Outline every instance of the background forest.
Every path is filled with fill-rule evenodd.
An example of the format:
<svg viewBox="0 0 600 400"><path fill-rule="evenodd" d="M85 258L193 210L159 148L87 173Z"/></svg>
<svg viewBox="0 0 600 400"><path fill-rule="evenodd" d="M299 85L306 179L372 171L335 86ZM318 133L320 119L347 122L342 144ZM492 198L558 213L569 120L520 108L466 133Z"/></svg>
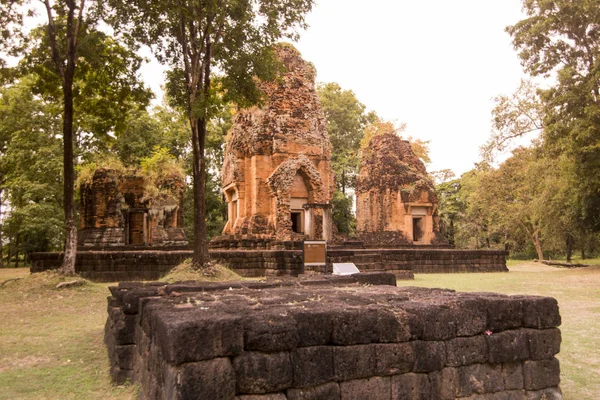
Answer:
<svg viewBox="0 0 600 400"><path fill-rule="evenodd" d="M450 170L430 171L437 184L442 233L459 248L497 248L510 250L512 258L570 258L576 253L585 259L600 253L600 5L597 1L526 0L523 7L528 17L507 29L529 77L514 94L497 96L491 116L494 130L474 168L457 179ZM138 70L143 62L134 43L108 34L92 23L81 32L78 48L78 65L73 76L73 128L75 171L81 181L95 167L128 168L151 174L169 165L182 169L188 178L184 204L186 234L193 240L192 145L188 118L177 69L168 74L163 104L151 106L153 95L141 80ZM22 41L10 41L4 29L1 50L21 58L17 65L9 68L2 63L0 95L0 193L1 199L0 262L23 263L30 252L62 250L65 240L65 231L62 157L64 97L48 46L48 27L44 25L30 31ZM360 161L360 150L373 135L390 132L402 135L403 125L382 120L357 99L353 92L333 83L321 83L318 91L328 124L337 189L334 195L334 220L339 232L354 236L353 189ZM236 106L224 93L225 77L214 71L211 76L215 93L211 94L210 117L206 124L206 225L208 238L220 234L225 222L226 208L219 184L224 145ZM408 137L416 153L426 163L430 161L426 142ZM66 20L57 17L57 29L65 29ZM5 12L0 13L0 22L8 21ZM461 132L448 132L458 139Z"/></svg>

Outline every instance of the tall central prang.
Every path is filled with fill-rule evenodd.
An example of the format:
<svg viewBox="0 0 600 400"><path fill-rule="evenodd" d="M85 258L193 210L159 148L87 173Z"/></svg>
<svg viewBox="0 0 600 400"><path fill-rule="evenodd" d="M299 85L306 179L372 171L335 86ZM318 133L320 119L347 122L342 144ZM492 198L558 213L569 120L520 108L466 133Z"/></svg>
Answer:
<svg viewBox="0 0 600 400"><path fill-rule="evenodd" d="M235 117L226 148L222 176L223 189L228 205L228 220L223 232L224 238L246 239L255 238L288 241L311 239L330 240L332 235L331 200L334 189L334 180L330 165L331 152L325 117L315 87L315 68L303 60L299 52L291 45L281 44L274 49L287 70L274 82L260 82L259 87L266 97L265 105L240 110Z"/></svg>

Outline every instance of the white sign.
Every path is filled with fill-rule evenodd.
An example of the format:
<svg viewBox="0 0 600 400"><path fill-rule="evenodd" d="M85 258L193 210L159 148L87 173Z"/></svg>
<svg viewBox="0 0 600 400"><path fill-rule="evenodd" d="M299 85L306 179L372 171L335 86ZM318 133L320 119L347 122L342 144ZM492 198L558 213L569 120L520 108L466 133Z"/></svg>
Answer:
<svg viewBox="0 0 600 400"><path fill-rule="evenodd" d="M354 263L333 263L333 275L350 275L355 274L360 272Z"/></svg>

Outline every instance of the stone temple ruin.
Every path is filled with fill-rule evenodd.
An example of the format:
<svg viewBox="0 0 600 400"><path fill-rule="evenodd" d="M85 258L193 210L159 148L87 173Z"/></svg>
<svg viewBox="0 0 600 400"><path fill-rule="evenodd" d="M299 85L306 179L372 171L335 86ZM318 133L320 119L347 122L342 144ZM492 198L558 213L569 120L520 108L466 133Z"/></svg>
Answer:
<svg viewBox="0 0 600 400"><path fill-rule="evenodd" d="M180 177L173 177L160 188L168 193L159 200L151 201L147 196L143 176L125 175L111 169L101 168L96 170L91 180L81 185L81 206L80 229L78 235L78 245L83 248L100 248L120 246L143 246L147 247L184 246L188 244L183 228L183 215L182 211L184 183Z"/></svg>
<svg viewBox="0 0 600 400"><path fill-rule="evenodd" d="M437 214L437 196L433 182L428 175L424 164L412 151L410 143L392 133L374 136L362 153L360 171L356 184L357 218L357 233L360 239L366 243L377 246L388 246L412 244L419 245L445 244L439 233L439 218Z"/></svg>
<svg viewBox="0 0 600 400"><path fill-rule="evenodd" d="M440 240L436 192L423 164L412 151L408 143L393 135L376 135L362 155L361 172L356 186L357 204L358 240L339 241L333 230L331 201L335 186L331 165L331 149L325 119L315 87L315 70L291 45L279 45L274 49L286 68L274 82L257 82L265 97L263 105L237 111L229 134L222 170L223 192L228 205L228 219L221 236L214 238L209 245L211 259L229 266L242 276L295 276L305 273L319 274L332 271L333 263L354 263L360 271L391 271L400 279L411 279L414 273L483 272L506 272L505 251L481 250L457 250ZM75 270L89 279L109 282L140 279L155 280L192 255L182 230L181 181L165 182L165 190L172 193L171 202L147 202L142 177L114 177L114 172L99 169L90 184L82 188L82 227ZM327 241L326 265L304 267L302 241L315 239ZM34 272L60 267L62 254L58 253L35 253L30 255Z"/></svg>
<svg viewBox="0 0 600 400"><path fill-rule="evenodd" d="M235 117L226 150L222 174L222 183L228 206L228 220L220 240L250 238L272 239L282 241L309 239L331 240L332 235L331 200L334 188L333 176L330 167L331 150L326 127L326 121L315 88L315 71L291 45L276 46L276 52L288 71L276 82L260 82L259 87L267 99L263 106L240 110Z"/></svg>

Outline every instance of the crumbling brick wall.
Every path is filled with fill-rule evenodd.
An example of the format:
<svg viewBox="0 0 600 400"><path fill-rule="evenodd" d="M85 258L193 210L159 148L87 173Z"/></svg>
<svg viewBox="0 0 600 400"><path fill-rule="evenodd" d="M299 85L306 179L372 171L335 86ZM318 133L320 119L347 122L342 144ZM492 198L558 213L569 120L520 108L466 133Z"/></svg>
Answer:
<svg viewBox="0 0 600 400"><path fill-rule="evenodd" d="M86 248L103 248L130 245L159 246L184 246L188 244L183 228L183 177L172 177L161 185L160 190L169 194L169 198L151 201L146 197L144 177L129 174L106 168L99 168L95 172L91 180L81 185L81 207L80 228L78 232L78 246Z"/></svg>
<svg viewBox="0 0 600 400"><path fill-rule="evenodd" d="M296 399L350 400L433 399L561 399L559 365L555 355L559 352L561 337L558 327L561 321L556 300L551 298L477 293L459 293L449 290L393 287L393 275L382 273L303 282L148 285L125 283L111 289L105 339L111 361L111 372L115 383L130 379L141 384L142 399L252 399L273 400Z"/></svg>

